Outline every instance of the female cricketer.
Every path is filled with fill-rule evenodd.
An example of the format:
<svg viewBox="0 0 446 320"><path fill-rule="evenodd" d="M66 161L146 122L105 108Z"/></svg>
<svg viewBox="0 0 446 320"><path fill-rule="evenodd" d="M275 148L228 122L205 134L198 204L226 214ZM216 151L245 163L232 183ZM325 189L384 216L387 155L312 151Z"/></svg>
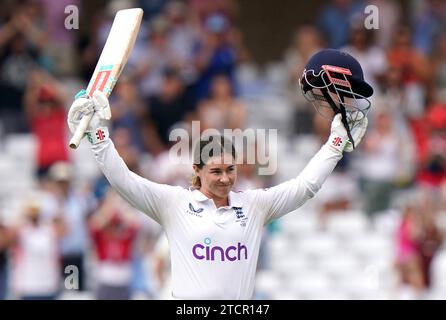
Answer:
<svg viewBox="0 0 446 320"><path fill-rule="evenodd" d="M241 192L231 191L237 177L234 146L226 143L224 137L214 137L207 140L202 138L199 144L200 151L195 150L193 169L196 175L189 190L181 187L154 183L131 172L119 155L109 137L106 121L110 119L110 107L107 99L101 92L95 92L92 98L79 98L74 101L68 114L68 124L73 133L84 115L94 113L86 134L98 165L114 189L133 206L159 223L165 230L170 246L172 269L172 297L179 299L249 299L253 296L256 269L263 225L296 209L313 197L333 170L345 151L350 153L361 140L366 130L367 122L366 114L370 106L369 98L374 91L364 80L361 65L351 56L338 50L326 49L317 53L309 60L301 79L301 89L306 98L320 110L330 110L332 115L331 134L326 142L297 177L268 189L248 190ZM201 151L210 145L212 151L204 155Z"/></svg>

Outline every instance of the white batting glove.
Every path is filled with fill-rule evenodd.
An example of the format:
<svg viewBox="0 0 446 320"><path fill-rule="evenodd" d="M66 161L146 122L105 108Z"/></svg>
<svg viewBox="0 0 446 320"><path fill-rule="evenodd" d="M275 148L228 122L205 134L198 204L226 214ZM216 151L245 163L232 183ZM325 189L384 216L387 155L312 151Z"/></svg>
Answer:
<svg viewBox="0 0 446 320"><path fill-rule="evenodd" d="M342 122L342 114L337 114L333 119L331 127L331 133L329 138L326 144L331 148L337 152L342 153L343 151L348 152L353 152L353 144L349 140L347 132ZM351 131L351 135L357 148L364 135L368 124L368 119L364 116L359 122ZM352 118L355 119L355 114Z"/></svg>
<svg viewBox="0 0 446 320"><path fill-rule="evenodd" d="M76 96L76 99L71 106L69 111L67 120L70 131L74 134L82 118L93 114L85 133L90 143L95 144L108 139L109 135L106 121L111 119L111 112L108 99L101 91L95 91L92 98L87 96L85 90L81 90Z"/></svg>

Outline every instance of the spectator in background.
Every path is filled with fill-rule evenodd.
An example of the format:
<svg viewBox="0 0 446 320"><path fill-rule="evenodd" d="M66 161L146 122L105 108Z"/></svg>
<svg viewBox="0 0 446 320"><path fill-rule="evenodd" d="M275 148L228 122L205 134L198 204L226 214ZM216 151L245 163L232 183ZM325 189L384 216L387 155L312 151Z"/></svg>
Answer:
<svg viewBox="0 0 446 320"><path fill-rule="evenodd" d="M439 35L439 36L432 55L432 69L434 73L432 85L436 88L438 95L439 100L446 101L446 30Z"/></svg>
<svg viewBox="0 0 446 320"><path fill-rule="evenodd" d="M333 213L338 213L352 210L357 201L360 197L360 192L355 179L349 167L349 160L347 159L339 163L331 175L326 181L325 186L321 189L322 193L316 197L319 205L318 227L323 230L327 228L327 221Z"/></svg>
<svg viewBox="0 0 446 320"><path fill-rule="evenodd" d="M189 187L193 173L190 167L189 160L177 163L171 160L170 149L167 149L156 156L151 158L144 166L144 176L158 183L165 184L174 184L185 187ZM185 126L175 126L175 129L181 128L190 133L190 127L183 124Z"/></svg>
<svg viewBox="0 0 446 320"><path fill-rule="evenodd" d="M228 20L233 21L238 20L240 13L240 9L238 1L234 0L216 0L212 1L202 0L187 0L188 7L190 8L190 17L191 21L196 28L198 30L202 31L203 26L206 20L210 15L215 14L220 14L225 16Z"/></svg>
<svg viewBox="0 0 446 320"><path fill-rule="evenodd" d="M390 48L387 52L389 64L394 67L400 68L402 71L403 83L406 85L414 83L422 85L431 78L432 72L428 61L425 56L412 46L411 30L410 27L401 24L398 28L393 40Z"/></svg>
<svg viewBox="0 0 446 320"><path fill-rule="evenodd" d="M417 17L414 24L415 26L414 43L416 48L422 53L427 56L431 54L440 33L444 31L446 27L446 3L442 0L427 0L427 7L421 15Z"/></svg>
<svg viewBox="0 0 446 320"><path fill-rule="evenodd" d="M0 221L0 300L5 300L8 295L8 286L9 272L8 268L9 248L12 242L12 233L10 229Z"/></svg>
<svg viewBox="0 0 446 320"><path fill-rule="evenodd" d="M384 109L391 115L393 128L398 134L402 142L398 146L398 154L399 160L396 184L400 187L408 186L413 182L416 171L416 160L417 156L416 151L416 137L414 133L412 124L417 113L413 111L421 108L423 105L421 101L416 101L412 95L411 88L404 85L402 78L402 69L394 66L389 66L389 68L381 79L377 88L379 93L374 100L375 105L379 108Z"/></svg>
<svg viewBox="0 0 446 320"><path fill-rule="evenodd" d="M144 10L144 14L143 19L147 21L157 16L161 13L163 9L166 5L167 0L137 0L136 3L137 3L136 7L140 7Z"/></svg>
<svg viewBox="0 0 446 320"><path fill-rule="evenodd" d="M50 179L54 185L52 190L57 200L58 211L65 222L66 230L60 242L61 248L62 268L59 273L64 274L66 266L76 266L79 272L79 290L85 290L85 269L84 265L85 261L86 251L88 247L88 239L87 216L91 213L92 204L89 195L80 192L74 189L73 184L74 175L72 166L65 162L56 162L50 169L48 173Z"/></svg>
<svg viewBox="0 0 446 320"><path fill-rule="evenodd" d="M136 223L138 226L138 234L133 247L132 260L132 272L133 276L131 285L132 299L153 299L157 294L154 281L154 277L151 266L153 257L154 246L161 232L161 227L155 222L145 219L140 215Z"/></svg>
<svg viewBox="0 0 446 320"><path fill-rule="evenodd" d="M403 139L396 130L393 117L391 113L383 108L374 110L374 124L367 136L364 139L363 153L360 158L361 168L361 176L363 180L363 189L365 212L371 217L374 213L388 209L398 176L401 156L401 151L400 146L405 143Z"/></svg>
<svg viewBox="0 0 446 320"><path fill-rule="evenodd" d="M120 10L136 7L134 0L109 1L103 3L106 5L99 11L89 12L90 16L87 15L88 19L81 23L86 24L88 21L88 25L85 29L87 32L80 33L78 41L79 70L82 77L87 84L94 71L96 65L107 39L116 14ZM145 32L145 26L143 22L140 29L142 36ZM131 56L133 56L134 52L138 46L138 40L137 42ZM130 64L128 61L126 69L128 69ZM145 19L146 15L146 11L143 16Z"/></svg>
<svg viewBox="0 0 446 320"><path fill-rule="evenodd" d="M380 94L375 98L378 104L383 104L387 106L388 110L392 112L400 126L407 126L409 121L420 116L424 108L424 95L418 95L416 91L414 95L411 89L411 85L405 85L403 78L403 69L393 65L389 65L388 69L379 83L379 86L376 88ZM415 84L418 88L420 87L416 84Z"/></svg>
<svg viewBox="0 0 446 320"><path fill-rule="evenodd" d="M237 68L244 64L248 65L254 62L252 58L251 54L247 47L245 43L245 39L244 34L240 28L234 25L230 25L230 29L228 33L228 42L234 49L236 53L237 59Z"/></svg>
<svg viewBox="0 0 446 320"><path fill-rule="evenodd" d="M36 164L37 170L37 177L42 178L46 175L50 167L56 162L69 160L67 145L67 128L63 94L57 82L50 75L39 69L36 69L31 72L25 94L25 105L26 115L31 129L31 133L35 136L37 144Z"/></svg>
<svg viewBox="0 0 446 320"><path fill-rule="evenodd" d="M28 127L25 120L22 101L25 91L26 86L31 70L41 62L42 53L41 51L44 44L44 34L34 26L26 2L14 9L13 15L4 25L0 25L0 114L5 133L20 132L28 132Z"/></svg>
<svg viewBox="0 0 446 320"><path fill-rule="evenodd" d="M139 90L143 97L145 99L160 92L163 84L163 73L166 68L181 68L181 61L175 50L170 46L169 39L169 23L164 16L160 15L150 21L149 30L149 38L145 45L140 46L140 50L135 51L131 59L130 64L135 67L135 79L139 86Z"/></svg>
<svg viewBox="0 0 446 320"><path fill-rule="evenodd" d="M146 150L145 149L142 133L142 127L143 129L142 120L145 109L144 103L139 95L137 86L131 77L121 76L117 84L112 97L113 104L112 111L113 116L112 123L112 129L115 130L121 128L123 128L130 133L130 143L140 151Z"/></svg>
<svg viewBox="0 0 446 320"><path fill-rule="evenodd" d="M309 108L307 100L301 95L298 89L300 86L299 80L302 74L306 62L311 56L322 48L322 39L317 29L312 25L304 25L297 29L294 35L292 44L287 50L284 57L286 66L288 71L289 81L289 95L295 107L295 114L293 118L293 126L296 134L313 132L312 121L314 113L314 108Z"/></svg>
<svg viewBox="0 0 446 320"><path fill-rule="evenodd" d="M207 129L217 129L222 135L224 129L244 129L247 113L246 106L240 101L234 97L234 90L229 77L225 74L216 75L212 78L209 98L202 101L198 107L197 112L198 118L200 122L200 128L201 132Z"/></svg>
<svg viewBox="0 0 446 320"><path fill-rule="evenodd" d="M196 70L193 63L194 55L194 47L198 40L198 33L189 20L188 9L184 3L180 1L170 1L165 7L165 15L169 25L169 29L168 38L169 46L175 53L178 60L178 64L179 70L187 86L190 85L197 78Z"/></svg>
<svg viewBox="0 0 446 320"><path fill-rule="evenodd" d="M418 165L417 182L421 184L438 188L446 178L446 105L441 102L437 102L432 105L428 106L426 116L417 123L416 132L417 143Z"/></svg>
<svg viewBox="0 0 446 320"><path fill-rule="evenodd" d="M442 243L443 239L443 235L437 225L436 218L436 205L430 189L419 189L413 194L409 194L410 198L403 205L403 212L399 228L397 234L398 241L397 250L397 268L400 274L402 285L409 285L409 290L418 297L431 287L431 268L432 262Z"/></svg>
<svg viewBox="0 0 446 320"><path fill-rule="evenodd" d="M353 25L350 30L350 38L348 43L342 50L354 56L360 63L363 67L364 77L371 85L372 87L376 87L377 82L383 77L388 68L387 63L387 58L385 52L380 48L374 44L374 38L375 30L368 30L364 28L363 24L356 25Z"/></svg>
<svg viewBox="0 0 446 320"><path fill-rule="evenodd" d="M360 20L363 21L364 11L364 5L363 1L341 0L332 0L321 9L320 14L317 18L317 25L327 41L328 47L333 48L339 48L347 44L349 37L350 26Z"/></svg>
<svg viewBox="0 0 446 320"><path fill-rule="evenodd" d="M289 73L289 77L293 90L299 87L299 79L305 67L305 63L313 54L321 49L323 45L323 41L319 32L313 25L309 24L300 26L295 32L290 47L286 51L284 57Z"/></svg>
<svg viewBox="0 0 446 320"><path fill-rule="evenodd" d="M65 231L64 224L60 216L56 217L53 221L46 223L41 214L39 203L32 200L27 202L24 209L24 220L14 232L13 271L13 285L15 293L19 298L26 300L43 300L56 299L59 293L61 284L59 251L59 242Z"/></svg>
<svg viewBox="0 0 446 320"><path fill-rule="evenodd" d="M418 241L421 233L418 209L416 201L414 198L408 199L402 204L401 211L401 220L397 229L396 238L397 243L396 266L400 279L399 288L402 294L408 294L411 296L420 297L420 295L424 293L424 283L421 259L419 252Z"/></svg>
<svg viewBox="0 0 446 320"><path fill-rule="evenodd" d="M107 195L96 213L93 214L89 221L90 230L94 245L97 261L96 277L97 283L97 287L96 298L100 300L123 300L127 300L131 298L132 263L132 253L138 230L138 226L136 222L134 213L136 210L123 201L113 190L109 189Z"/></svg>
<svg viewBox="0 0 446 320"><path fill-rule="evenodd" d="M91 18L89 26L89 32L86 34L80 34L77 44L78 68L78 73L81 78L83 82L88 83L93 73L103 47L105 39L101 39L101 33L100 31L102 24L106 23L105 20L109 17L105 16L103 12L99 12ZM127 65L129 65L130 59L129 57L129 61ZM111 27L111 24L108 26Z"/></svg>
<svg viewBox="0 0 446 320"><path fill-rule="evenodd" d="M140 173L140 168L139 163L140 155L139 151L131 142L131 133L127 129L123 128L119 128L113 132L113 136L115 140L115 145L116 149L122 152L121 157L129 168L131 168L132 171Z"/></svg>
<svg viewBox="0 0 446 320"><path fill-rule="evenodd" d="M193 99L187 91L178 71L172 68L168 68L164 70L162 86L159 93L149 97L146 112L144 129L147 149L155 156L166 150L170 143L169 138L169 134L172 127L176 124L191 118L195 108Z"/></svg>
<svg viewBox="0 0 446 320"><path fill-rule="evenodd" d="M0 28L0 48L16 36L23 36L25 40L28 50L37 50L39 61L45 65L45 54L44 50L47 44L47 33L44 27L42 9L40 1L24 0L26 1L16 1L16 3L12 5L11 14L8 21Z"/></svg>
<svg viewBox="0 0 446 320"><path fill-rule="evenodd" d="M376 45L383 49L388 49L391 43L394 34L398 24L401 19L402 11L401 2L393 0L367 0L366 6L371 5L375 5L379 10L379 32L375 32L376 36Z"/></svg>
<svg viewBox="0 0 446 320"><path fill-rule="evenodd" d="M401 25L398 29L391 46L387 53L390 70L399 70L400 74L400 91L404 99L401 105L403 111L408 120L416 140L420 125L422 126L425 109L425 103L427 95L426 87L432 80L432 67L428 60L413 47L411 43L411 29L407 26Z"/></svg>
<svg viewBox="0 0 446 320"><path fill-rule="evenodd" d="M60 0L56 1L50 0L40 0L42 13L42 20L44 17L44 23L48 39L47 50L53 66L52 71L58 76L72 76L77 75L78 69L78 58L75 49L75 45L78 33L73 30L64 27L67 16L66 14L62 14L68 6L74 6L82 10L81 1L79 0Z"/></svg>
<svg viewBox="0 0 446 320"><path fill-rule="evenodd" d="M178 161L172 161L171 154L172 149L168 148L177 142L177 140L169 142L163 151L157 154L151 154L149 160L144 163L142 168L144 177L161 184L173 184L185 187L189 187L193 173L189 164L190 159L181 158L184 155L177 154L179 156ZM189 145L192 146L192 130L191 125L185 121L180 121L172 125L171 129L182 129L189 133Z"/></svg>
<svg viewBox="0 0 446 320"><path fill-rule="evenodd" d="M32 44L38 51L38 64L48 72L55 72L54 63L49 51L50 40L49 42L48 23L46 19L44 5L42 1L30 0L24 0L19 6L18 11L22 11L24 19L22 21L22 30L26 36L28 43Z"/></svg>
<svg viewBox="0 0 446 320"><path fill-rule="evenodd" d="M434 200L432 190L425 190L423 193L423 197L420 204L421 207L420 212L420 224L421 232L418 241L421 262L421 266L424 282L425 289L430 289L432 284L431 279L431 265L442 244L444 236L443 232L438 228L436 219L438 214L436 204Z"/></svg>
<svg viewBox="0 0 446 320"><path fill-rule="evenodd" d="M197 99L200 100L207 98L210 92L212 79L218 74L224 74L230 79L232 88L236 91L236 85L234 76L234 72L238 61L238 58L236 50L229 40L229 33L230 27L229 22L222 14L213 14L206 18L204 26L205 28L203 36L197 46L195 60L195 65L200 75L196 84L196 91Z"/></svg>

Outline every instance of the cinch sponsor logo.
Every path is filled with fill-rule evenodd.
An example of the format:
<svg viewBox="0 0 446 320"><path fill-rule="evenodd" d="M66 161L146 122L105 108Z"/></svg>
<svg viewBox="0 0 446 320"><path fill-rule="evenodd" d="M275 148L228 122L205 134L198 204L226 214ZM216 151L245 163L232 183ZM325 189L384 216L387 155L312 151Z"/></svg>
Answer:
<svg viewBox="0 0 446 320"><path fill-rule="evenodd" d="M248 252L247 247L239 242L238 241L237 246L232 245L225 248L218 246L211 246L211 238L204 238L204 244L197 244L193 246L192 251L193 254L196 259L200 260L215 261L225 261L247 260L248 256Z"/></svg>

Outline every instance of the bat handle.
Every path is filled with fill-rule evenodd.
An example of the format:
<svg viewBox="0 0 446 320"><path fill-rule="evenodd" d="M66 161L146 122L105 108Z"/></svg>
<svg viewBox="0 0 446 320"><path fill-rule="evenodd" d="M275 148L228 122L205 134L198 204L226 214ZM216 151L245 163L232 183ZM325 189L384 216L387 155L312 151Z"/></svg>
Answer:
<svg viewBox="0 0 446 320"><path fill-rule="evenodd" d="M76 149L79 145L83 137L91 119L93 115L93 111L92 113L83 117L80 122L74 134L69 143L69 147L73 149Z"/></svg>

